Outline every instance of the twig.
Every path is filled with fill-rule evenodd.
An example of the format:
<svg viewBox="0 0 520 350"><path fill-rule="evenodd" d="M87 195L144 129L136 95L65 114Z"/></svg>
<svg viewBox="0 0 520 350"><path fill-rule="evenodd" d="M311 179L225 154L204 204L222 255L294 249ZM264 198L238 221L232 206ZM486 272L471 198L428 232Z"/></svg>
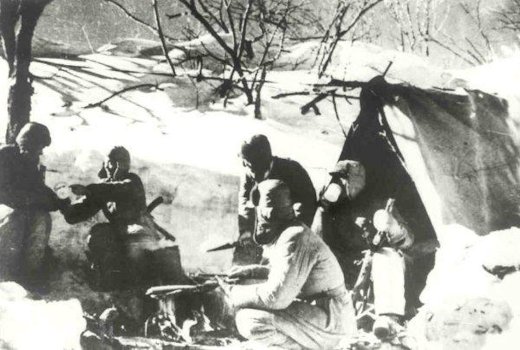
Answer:
<svg viewBox="0 0 520 350"><path fill-rule="evenodd" d="M329 93L321 93L323 94L319 94L318 96L308 103L301 107L301 112L303 115L307 114L310 109L318 110L318 113L316 114L319 114L319 110L317 108L316 104L329 96Z"/></svg>
<svg viewBox="0 0 520 350"><path fill-rule="evenodd" d="M307 96L311 95L311 92L309 91L298 91L300 92L296 92L282 93L278 94L271 97L273 99L279 99L292 96Z"/></svg>
<svg viewBox="0 0 520 350"><path fill-rule="evenodd" d="M151 30L154 34L158 34L158 28L155 27L144 21L133 14L121 4L118 2L114 0L103 0L106 2L114 6L124 13L126 16L135 22L140 24L146 27ZM166 35L165 34L165 38L166 38L173 41L177 41L179 40L170 36Z"/></svg>
<svg viewBox="0 0 520 350"><path fill-rule="evenodd" d="M85 109L99 107L104 103L113 98L129 91L144 88L154 88L158 90L162 90L158 84L146 83L142 83L144 84L140 84L128 87L113 93L109 96L99 101L92 103L89 104L83 107Z"/></svg>
<svg viewBox="0 0 520 350"><path fill-rule="evenodd" d="M173 63L170 58L167 49L165 40L160 21L160 17L158 9L157 0L152 0L152 4L154 11L155 18L157 29L157 33L160 39L163 53L171 69L173 77L177 76L176 75L176 72Z"/></svg>
<svg viewBox="0 0 520 350"><path fill-rule="evenodd" d="M202 24L209 33L221 46L227 53L233 56L234 52L233 51L213 28L211 25L198 10L194 0L179 0L182 4L188 8L193 16Z"/></svg>

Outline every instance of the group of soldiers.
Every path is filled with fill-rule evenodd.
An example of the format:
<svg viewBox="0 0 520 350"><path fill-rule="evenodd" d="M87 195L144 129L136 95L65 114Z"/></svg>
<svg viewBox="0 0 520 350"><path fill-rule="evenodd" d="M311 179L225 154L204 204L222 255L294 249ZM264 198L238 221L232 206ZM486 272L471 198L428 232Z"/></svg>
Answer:
<svg viewBox="0 0 520 350"><path fill-rule="evenodd" d="M399 214L403 203L386 197L365 199L364 194L371 191L367 186L367 169L361 161L354 159L341 160L330 172L330 180L318 197L307 171L297 161L273 156L268 138L263 135L255 135L242 143L240 154L244 170L241 177L238 203L239 243L233 255L234 266L227 277L258 280L252 284L231 284L219 279L220 287L236 313L236 325L240 334L249 341L270 349L332 349L343 339L353 336L356 330L356 318L350 289L360 290L350 278L359 271L352 263L364 249L371 251L371 267L367 273L373 289L376 318L373 329L376 336L384 339L394 336L400 324L419 305L418 294L423 286L413 281L424 281L431 265L433 253L420 248L426 240L414 227L412 219ZM98 174L100 182L84 186L73 186L72 191L83 198L72 204L68 198L62 200L46 185L39 157L51 141L48 129L39 123L28 123L20 132L14 145L3 146L0 150L0 203L4 212L0 227L0 279L18 281L25 286L37 288L42 279L51 226L50 212L59 210L69 224L85 221L101 210L109 221L94 225L90 231L87 254L91 263L100 271L102 284L108 287L135 282L135 278L146 275L146 271L139 272L141 261L127 258L124 247L137 236L153 241L161 238L146 207L145 191L139 176L130 172L130 155L124 147L114 147L108 154ZM329 232L332 226L348 232L349 241L338 244L338 237Z"/></svg>
<svg viewBox="0 0 520 350"><path fill-rule="evenodd" d="M140 177L130 171L130 154L124 147L116 146L109 151L98 173L99 182L86 185L71 185L71 191L81 199L72 203L69 197L62 199L50 188L45 184L45 167L40 164L39 160L44 148L51 144L51 136L47 127L38 123L28 123L20 131L14 145L5 145L0 148L0 207L1 211L0 226L0 280L15 280L33 292L44 293L47 287L49 249L48 245L52 226L50 212L59 211L70 225L88 220L101 210L109 222L96 224L90 228L87 254L95 280L96 287L107 290L122 287L141 282L149 273L143 270L143 256L133 251L133 259L124 259L128 252L128 244L137 239L141 241L159 241L162 237L158 231L147 209L145 191Z"/></svg>

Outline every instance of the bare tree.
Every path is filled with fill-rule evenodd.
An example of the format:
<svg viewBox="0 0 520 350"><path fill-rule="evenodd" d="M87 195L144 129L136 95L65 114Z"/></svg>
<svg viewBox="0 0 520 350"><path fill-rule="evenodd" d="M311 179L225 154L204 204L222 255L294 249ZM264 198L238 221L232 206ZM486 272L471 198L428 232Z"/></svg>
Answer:
<svg viewBox="0 0 520 350"><path fill-rule="evenodd" d="M430 48L431 39L443 28L445 23L448 18L452 4L445 0L385 0L385 3L399 30L399 43L402 51L416 52L428 56L430 55L431 47Z"/></svg>
<svg viewBox="0 0 520 350"><path fill-rule="evenodd" d="M471 33L471 37L458 37L453 34L446 33L446 31L441 29L437 33L430 35L429 40L458 57L470 65L476 65L485 63L491 61L493 50L491 37L489 33L489 26L484 18L482 8L483 0L460 0L458 6L469 20L469 24L472 28Z"/></svg>
<svg viewBox="0 0 520 350"><path fill-rule="evenodd" d="M261 93L267 74L283 51L288 32L304 25L310 25L312 16L309 15L309 2L305 0L248 0L244 1L222 0L179 0L189 11L192 17L199 22L218 48L201 43L205 50L204 54L216 61L221 63L225 68L221 84L217 90L224 101L225 106L231 92L235 89L242 91L247 99L247 104L255 104L255 118L262 118L260 106L261 102ZM200 81L207 77L199 76Z"/></svg>
<svg viewBox="0 0 520 350"><path fill-rule="evenodd" d="M8 119L6 138L6 143L13 143L20 129L30 120L32 88L32 81L29 70L32 57L32 39L36 25L44 9L52 0L0 0L0 32L5 58L8 64L9 70ZM17 30L17 22L21 22L20 23Z"/></svg>
<svg viewBox="0 0 520 350"><path fill-rule="evenodd" d="M520 32L520 0L509 0L495 11L498 19L498 24L497 29L501 29L509 31L516 33Z"/></svg>
<svg viewBox="0 0 520 350"><path fill-rule="evenodd" d="M317 54L318 69L318 73L320 77L324 74L332 59L335 50L338 44L341 40L348 39L355 41L364 38L373 28L367 24L367 14L384 0L360 0L356 1L338 0L335 13L328 28L323 36L321 44Z"/></svg>

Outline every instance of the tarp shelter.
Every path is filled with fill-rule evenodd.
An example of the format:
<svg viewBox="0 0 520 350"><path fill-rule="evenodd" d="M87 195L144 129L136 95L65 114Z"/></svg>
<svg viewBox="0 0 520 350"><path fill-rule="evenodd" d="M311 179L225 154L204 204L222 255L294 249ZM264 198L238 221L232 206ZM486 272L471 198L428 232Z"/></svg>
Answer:
<svg viewBox="0 0 520 350"><path fill-rule="evenodd" d="M518 128L509 113L507 100L480 91L424 89L402 84L392 85L378 77L366 84L361 94L361 113L350 130L340 159L357 156L370 163L372 180L367 179L367 185L373 185L382 190L406 185L394 181L406 181L406 174L401 173L397 161L401 162L413 181L421 199L413 198L409 205L417 207L417 214L421 215L421 200L434 227L437 232L449 224L460 224L481 235L520 224L519 195L520 169ZM387 161L379 149L367 147L367 140L378 133L384 133L395 155L394 161ZM356 138L352 134L364 135Z"/></svg>

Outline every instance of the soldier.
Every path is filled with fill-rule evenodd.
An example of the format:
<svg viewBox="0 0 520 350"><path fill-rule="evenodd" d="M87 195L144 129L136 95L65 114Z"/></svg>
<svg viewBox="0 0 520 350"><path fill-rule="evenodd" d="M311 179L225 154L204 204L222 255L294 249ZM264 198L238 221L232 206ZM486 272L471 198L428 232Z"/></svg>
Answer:
<svg viewBox="0 0 520 350"><path fill-rule="evenodd" d="M264 255L270 265L236 266L229 275L230 278L240 277L245 278L266 279L264 283L249 285L230 285L221 281L221 286L232 306L237 309L236 322L239 333L260 348L279 349L334 349L342 339L352 337L357 327L350 296L346 290L341 269L335 257L326 244L304 224L295 217L289 187L280 180L265 180L258 185L259 199L257 210L257 226L253 239L264 247Z"/></svg>
<svg viewBox="0 0 520 350"><path fill-rule="evenodd" d="M351 160L344 160L337 163L331 174L332 180L322 195L320 210L333 217L323 216L330 222L322 227L324 235L337 256L343 256L343 270L352 270L352 260L349 265L347 260L359 257L363 249L371 248L374 252L372 257L370 276L373 284L375 312L379 315L374 324L374 333L383 340L394 335L407 311L412 312L415 307L419 306L419 295L425 284L427 275L433 266L435 249L437 244L434 234L428 227L403 201L407 197L402 189L395 200L390 201L381 194L374 193L366 187L365 179L366 175L364 166L360 162ZM335 236L331 236L332 231L338 231ZM359 289L357 284L353 290Z"/></svg>
<svg viewBox="0 0 520 350"><path fill-rule="evenodd" d="M235 250L233 262L238 265L243 265L253 263L258 263L261 256L261 249L252 243L252 235L255 217L254 213L255 189L258 183L267 179L275 179L283 181L289 187L292 201L298 206L298 214L303 223L310 227L317 207L316 191L309 176L305 169L297 161L273 156L268 138L264 135L258 134L253 136L242 144L240 154L245 171L242 175L240 182L238 215L239 239L244 244Z"/></svg>
<svg viewBox="0 0 520 350"><path fill-rule="evenodd" d="M48 128L41 124L32 122L27 124L22 128L17 136L15 145L6 145L0 148L0 205L4 214L0 223L0 280L15 280L30 289L42 287L43 279L43 267L51 230L51 218L49 212L63 208L68 204L67 200L60 200L52 190L45 185L44 172L46 167L39 165L39 159L44 148L50 145L51 139Z"/></svg>
<svg viewBox="0 0 520 350"><path fill-rule="evenodd" d="M117 146L111 149L98 174L101 182L85 186L77 185L71 186L73 193L85 196L81 201L70 206L63 212L67 222L73 224L86 220L102 210L109 223L99 223L91 227L87 253L98 278L99 287L106 289L118 288L128 283L139 283L146 276L145 265L141 251L133 251L138 256L129 256L132 242L140 246L148 242L157 242L161 238L156 229L151 217L147 211L144 187L139 176L130 172L130 154L125 148Z"/></svg>

